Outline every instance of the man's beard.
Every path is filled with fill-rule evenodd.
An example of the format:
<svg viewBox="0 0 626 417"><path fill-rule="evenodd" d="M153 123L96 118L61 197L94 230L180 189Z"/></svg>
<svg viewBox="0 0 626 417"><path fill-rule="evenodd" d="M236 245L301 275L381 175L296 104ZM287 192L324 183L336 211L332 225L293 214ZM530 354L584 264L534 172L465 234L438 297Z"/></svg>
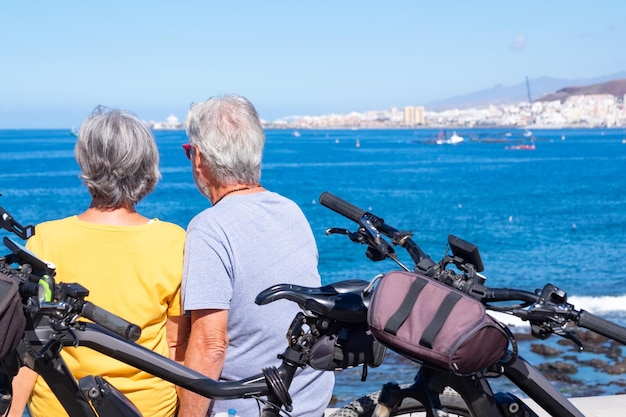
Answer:
<svg viewBox="0 0 626 417"><path fill-rule="evenodd" d="M195 170L192 170L192 174L194 182L196 185L201 194L211 201L210 193L209 188L203 181L199 180L195 172Z"/></svg>

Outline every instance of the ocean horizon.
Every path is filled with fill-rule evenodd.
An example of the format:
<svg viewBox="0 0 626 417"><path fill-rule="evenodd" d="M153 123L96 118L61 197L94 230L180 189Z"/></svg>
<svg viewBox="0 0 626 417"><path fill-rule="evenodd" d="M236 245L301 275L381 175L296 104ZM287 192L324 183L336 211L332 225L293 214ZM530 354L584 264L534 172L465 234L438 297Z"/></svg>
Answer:
<svg viewBox="0 0 626 417"><path fill-rule="evenodd" d="M366 129L298 130L267 130L261 183L264 187L293 199L303 210L313 229L319 250L319 270L324 284L346 279L372 279L376 274L399 268L390 262L371 263L365 256L365 247L351 242L346 236L324 234L328 227L355 229L355 224L319 204L319 195L327 191L379 216L398 229L411 230L418 245L436 261L445 254L448 234L456 235L478 246L485 266L486 286L534 290L549 282L566 291L572 304L626 326L626 275L621 265L626 249L626 129L567 129L533 130L533 137L524 136L524 129L455 129L466 140L458 145L435 145L440 129ZM0 130L0 205L24 225L77 214L89 206L89 194L78 178L79 170L73 156L74 138L68 130ZM154 131L160 152L162 178L155 191L137 206L140 213L186 227L191 218L210 204L196 189L181 145L187 142L185 131ZM359 369L337 372L336 396L338 402L377 389L384 380L397 374L397 359L370 371L367 383L358 382ZM608 385L625 380L624 375L608 375L583 370L580 377L606 385L605 395L617 392ZM510 322L524 332L524 323ZM521 144L533 144L532 148L515 148ZM289 277L277 277L277 282L288 282ZM555 336L545 343L554 343Z"/></svg>

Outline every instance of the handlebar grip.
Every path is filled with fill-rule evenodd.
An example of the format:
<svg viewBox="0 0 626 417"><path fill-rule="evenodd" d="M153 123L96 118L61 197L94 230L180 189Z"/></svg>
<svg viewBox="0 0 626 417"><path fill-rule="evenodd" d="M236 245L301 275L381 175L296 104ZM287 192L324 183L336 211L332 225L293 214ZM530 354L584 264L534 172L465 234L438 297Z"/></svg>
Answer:
<svg viewBox="0 0 626 417"><path fill-rule="evenodd" d="M367 212L355 206L328 192L325 192L321 194L319 201L322 205L355 222L359 224L361 219Z"/></svg>
<svg viewBox="0 0 626 417"><path fill-rule="evenodd" d="M90 302L85 302L81 311L82 316L130 341L137 341L142 333L140 327L127 321L126 320L103 309Z"/></svg>
<svg viewBox="0 0 626 417"><path fill-rule="evenodd" d="M597 333L617 341L623 344L626 344L626 328L604 319L581 309L577 322L578 326L583 327Z"/></svg>

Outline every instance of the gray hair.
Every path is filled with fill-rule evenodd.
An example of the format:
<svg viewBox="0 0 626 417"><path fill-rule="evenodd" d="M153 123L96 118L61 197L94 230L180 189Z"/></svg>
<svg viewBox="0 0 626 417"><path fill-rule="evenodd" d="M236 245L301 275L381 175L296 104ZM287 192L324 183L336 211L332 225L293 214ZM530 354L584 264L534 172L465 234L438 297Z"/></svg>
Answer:
<svg viewBox="0 0 626 417"><path fill-rule="evenodd" d="M82 123L75 148L75 157L81 169L80 177L88 189L94 201L100 208L113 209L123 207L132 207L154 190L155 186L160 178L158 149L151 131L147 125L131 112L125 110L113 109L98 106L88 118Z"/></svg>
<svg viewBox="0 0 626 417"><path fill-rule="evenodd" d="M239 183L254 184L259 182L261 174L261 166L265 135L255 107L244 97L237 95L226 95L211 98L204 102L193 105L187 114L186 128L190 143L196 147L202 156L205 163L220 184Z"/></svg>

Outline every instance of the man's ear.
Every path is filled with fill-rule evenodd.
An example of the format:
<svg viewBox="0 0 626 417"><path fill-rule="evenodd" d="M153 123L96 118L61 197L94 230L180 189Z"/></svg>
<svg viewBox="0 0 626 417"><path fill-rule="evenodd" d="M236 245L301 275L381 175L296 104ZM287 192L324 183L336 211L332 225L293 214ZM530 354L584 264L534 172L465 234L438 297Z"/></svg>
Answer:
<svg viewBox="0 0 626 417"><path fill-rule="evenodd" d="M201 179L204 183L211 182L211 173L209 168L205 160L200 153L196 150L193 154L192 161L192 169L194 170L194 174L197 178Z"/></svg>

